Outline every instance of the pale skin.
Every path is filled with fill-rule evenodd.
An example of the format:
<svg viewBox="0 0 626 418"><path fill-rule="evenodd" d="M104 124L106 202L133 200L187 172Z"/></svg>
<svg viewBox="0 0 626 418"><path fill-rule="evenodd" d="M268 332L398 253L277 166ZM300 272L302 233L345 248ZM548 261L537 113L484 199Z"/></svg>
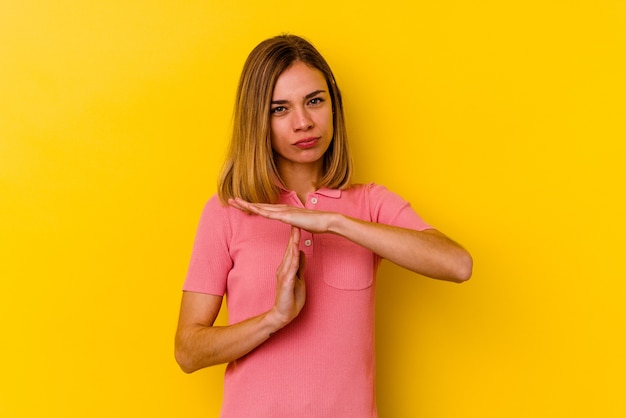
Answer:
<svg viewBox="0 0 626 418"><path fill-rule="evenodd" d="M305 260L299 249L300 229L318 234L329 233L340 235L407 269L428 277L455 282L463 282L470 278L472 270L472 258L466 250L437 230L417 231L358 220L339 213L317 211L280 204L258 204L232 198L229 203L233 208L291 225L291 232L282 261L276 272L276 294L274 306L267 312L239 323L227 326L213 326L222 304L222 297L192 292L183 293L176 339L176 358L181 368L188 373L206 367L235 360L249 353L298 316L306 300L306 287L303 275ZM280 177L287 188L295 191L301 201L305 201L308 194L315 191L322 174L322 158L332 140L332 109L326 83L322 73L297 61L279 77L274 90L271 117L272 145L277 155L276 162Z"/></svg>

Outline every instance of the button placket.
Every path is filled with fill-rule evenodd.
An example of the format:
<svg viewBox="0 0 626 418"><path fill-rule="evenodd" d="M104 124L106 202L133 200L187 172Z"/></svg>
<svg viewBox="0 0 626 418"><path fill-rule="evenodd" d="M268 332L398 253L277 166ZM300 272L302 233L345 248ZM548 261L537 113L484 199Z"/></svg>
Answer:
<svg viewBox="0 0 626 418"><path fill-rule="evenodd" d="M307 255L312 255L314 250L314 245L313 234L302 230L301 241L301 250ZM306 202L306 207L310 209L314 209L312 206L317 204L319 200L316 196L311 196Z"/></svg>
<svg viewBox="0 0 626 418"><path fill-rule="evenodd" d="M314 249L313 234L307 232L303 230L302 231L302 232L300 244L300 250L304 252L306 256L312 256L313 254Z"/></svg>

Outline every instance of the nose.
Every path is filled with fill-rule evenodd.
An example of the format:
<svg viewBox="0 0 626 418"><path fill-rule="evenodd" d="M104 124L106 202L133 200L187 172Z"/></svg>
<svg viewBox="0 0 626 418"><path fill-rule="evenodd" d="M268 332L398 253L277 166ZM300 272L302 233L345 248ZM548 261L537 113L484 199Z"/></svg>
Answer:
<svg viewBox="0 0 626 418"><path fill-rule="evenodd" d="M305 108L297 108L293 113L293 127L294 131L299 131L306 130L310 129L313 125L313 121L307 109Z"/></svg>

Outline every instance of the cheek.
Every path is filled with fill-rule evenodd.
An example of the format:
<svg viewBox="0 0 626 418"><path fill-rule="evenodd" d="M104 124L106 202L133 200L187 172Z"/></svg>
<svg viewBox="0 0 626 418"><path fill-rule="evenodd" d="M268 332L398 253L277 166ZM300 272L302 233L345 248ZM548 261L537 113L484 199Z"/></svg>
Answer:
<svg viewBox="0 0 626 418"><path fill-rule="evenodd" d="M327 135L331 137L333 136L334 132L332 113L329 118L325 121L326 123L324 127L325 130Z"/></svg>
<svg viewBox="0 0 626 418"><path fill-rule="evenodd" d="M273 148L277 145L277 140L280 136L280 131L278 125L275 121L272 121L270 125L270 134L271 144Z"/></svg>
<svg viewBox="0 0 626 418"><path fill-rule="evenodd" d="M271 146L273 151L282 154L285 150L286 145L289 141L289 137L288 132L286 132L285 124L279 122L283 122L282 120L278 122L274 121L273 120L270 126L270 140Z"/></svg>
<svg viewBox="0 0 626 418"><path fill-rule="evenodd" d="M334 122L333 124L334 114L332 113L332 109L330 109L328 114L327 117L327 129L332 135L334 128Z"/></svg>

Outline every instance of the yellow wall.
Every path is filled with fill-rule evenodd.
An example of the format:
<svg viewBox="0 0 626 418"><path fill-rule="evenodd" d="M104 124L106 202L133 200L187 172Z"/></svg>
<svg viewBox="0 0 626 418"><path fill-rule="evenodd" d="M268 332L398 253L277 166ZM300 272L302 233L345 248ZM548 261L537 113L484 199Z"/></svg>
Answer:
<svg viewBox="0 0 626 418"><path fill-rule="evenodd" d="M4 1L0 7L0 417L145 417L217 416L220 399L221 366L184 376L173 360L173 337L181 287L200 210L205 200L213 193L229 127L235 85L246 54L260 40L286 30L313 40L330 62L344 91L358 180L380 182L408 198L426 219L468 247L476 258L474 279L462 287L423 279L386 264L381 271L378 298L379 409L382 417L624 417L626 311L623 260L626 232L624 194L626 143L626 3L620 0L434 1L318 2L134 1Z"/></svg>

